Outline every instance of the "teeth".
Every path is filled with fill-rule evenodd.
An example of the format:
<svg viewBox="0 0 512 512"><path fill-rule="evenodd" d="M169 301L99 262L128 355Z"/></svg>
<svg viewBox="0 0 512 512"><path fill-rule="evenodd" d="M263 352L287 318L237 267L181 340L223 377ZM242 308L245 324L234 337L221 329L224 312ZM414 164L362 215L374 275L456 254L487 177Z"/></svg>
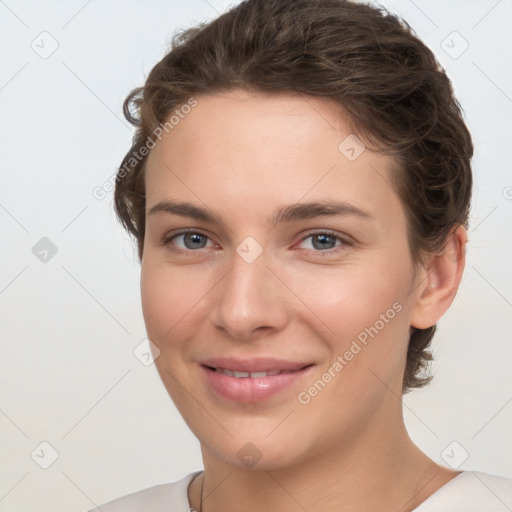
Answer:
<svg viewBox="0 0 512 512"><path fill-rule="evenodd" d="M249 375L251 375L251 378L259 378L267 376L267 373L263 371L264 372L253 372Z"/></svg>
<svg viewBox="0 0 512 512"><path fill-rule="evenodd" d="M234 376L234 372L229 370L219 368L215 368L215 370L216 372L225 374L229 376Z"/></svg>
<svg viewBox="0 0 512 512"><path fill-rule="evenodd" d="M287 373L291 373L291 370L276 370L268 371L254 372L234 371L226 369L219 368L215 368L216 373L221 373L232 377L239 378L260 378L268 376L273 376L278 374Z"/></svg>

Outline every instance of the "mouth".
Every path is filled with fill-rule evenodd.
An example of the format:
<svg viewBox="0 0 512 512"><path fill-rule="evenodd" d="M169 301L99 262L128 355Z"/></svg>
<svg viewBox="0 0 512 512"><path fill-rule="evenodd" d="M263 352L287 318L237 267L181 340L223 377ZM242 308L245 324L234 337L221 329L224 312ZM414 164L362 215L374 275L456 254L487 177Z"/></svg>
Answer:
<svg viewBox="0 0 512 512"><path fill-rule="evenodd" d="M298 383L305 380L312 371L315 364L306 364L293 369L289 368L279 369L275 368L269 369L247 369L237 368L237 369L200 364L203 381L209 390L213 392L216 397L233 402L252 404L268 401L274 396L283 395L286 390L291 394L295 387L297 394L310 380L304 381L298 390ZM295 399L292 394L291 401Z"/></svg>
<svg viewBox="0 0 512 512"><path fill-rule="evenodd" d="M238 378L258 378L269 377L277 375L299 372L304 369L313 365L311 364L295 370L283 369L285 370L277 370L257 371L253 372L232 370L230 369L213 367L205 365L208 369L231 377Z"/></svg>

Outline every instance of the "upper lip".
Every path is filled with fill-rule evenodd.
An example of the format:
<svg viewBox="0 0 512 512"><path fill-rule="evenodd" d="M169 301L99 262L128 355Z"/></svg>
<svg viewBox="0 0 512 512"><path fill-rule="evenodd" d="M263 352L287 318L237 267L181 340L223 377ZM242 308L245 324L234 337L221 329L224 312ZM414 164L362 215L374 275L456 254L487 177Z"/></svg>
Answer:
<svg viewBox="0 0 512 512"><path fill-rule="evenodd" d="M242 359L230 357L226 357L224 358L215 358L204 360L201 364L214 368L219 368L232 370L236 371L251 372L274 371L279 370L298 370L303 368L312 364L312 363L283 360L263 357L247 359Z"/></svg>

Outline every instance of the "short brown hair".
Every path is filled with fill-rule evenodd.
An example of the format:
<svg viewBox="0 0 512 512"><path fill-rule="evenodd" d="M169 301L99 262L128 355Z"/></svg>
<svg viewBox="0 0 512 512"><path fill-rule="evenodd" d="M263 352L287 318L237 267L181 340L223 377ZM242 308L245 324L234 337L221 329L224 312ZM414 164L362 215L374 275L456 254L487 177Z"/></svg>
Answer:
<svg viewBox="0 0 512 512"><path fill-rule="evenodd" d="M177 107L187 103L194 95L213 94L235 88L266 93L293 92L334 100L348 112L357 135L375 150L393 155L397 164L393 185L401 199L407 215L409 244L413 261L420 262L423 255L441 250L450 232L460 224L467 227L472 186L471 161L473 150L471 137L462 117L460 105L454 96L450 81L430 50L416 37L408 24L382 8L345 0L245 0L211 22L203 23L175 35L169 52L151 71L144 86L134 89L124 101L124 115L136 128L132 146L123 160L117 176L114 200L116 212L123 225L137 239L139 255L142 259L145 227L145 198L144 167L146 158L141 156L159 126L165 125ZM432 377L426 373L432 358L429 348L436 325L426 329L414 329L410 339L402 391L424 386Z"/></svg>

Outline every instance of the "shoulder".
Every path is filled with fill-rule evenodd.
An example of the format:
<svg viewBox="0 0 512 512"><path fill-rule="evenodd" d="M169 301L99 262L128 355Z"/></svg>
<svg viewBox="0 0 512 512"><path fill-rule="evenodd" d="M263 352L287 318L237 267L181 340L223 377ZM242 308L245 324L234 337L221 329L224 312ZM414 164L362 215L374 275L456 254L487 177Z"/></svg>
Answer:
<svg viewBox="0 0 512 512"><path fill-rule="evenodd" d="M412 512L510 512L512 508L512 479L477 471L464 471L433 494Z"/></svg>
<svg viewBox="0 0 512 512"><path fill-rule="evenodd" d="M186 512L189 507L187 492L189 485L195 476L202 471L191 473L179 480L174 482L155 486L121 497L90 510L89 512L141 512L149 510L152 512L166 512L173 510Z"/></svg>

